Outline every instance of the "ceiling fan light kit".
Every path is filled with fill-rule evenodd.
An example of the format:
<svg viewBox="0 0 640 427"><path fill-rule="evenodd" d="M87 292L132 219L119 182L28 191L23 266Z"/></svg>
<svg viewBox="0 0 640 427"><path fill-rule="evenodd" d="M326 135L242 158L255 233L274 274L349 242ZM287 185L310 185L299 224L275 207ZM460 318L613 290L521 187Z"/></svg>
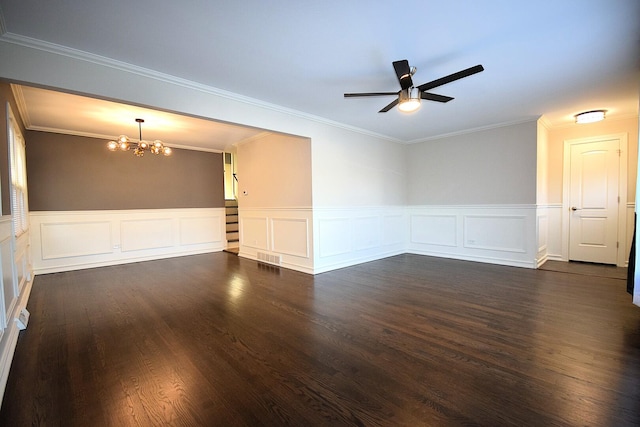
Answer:
<svg viewBox="0 0 640 427"><path fill-rule="evenodd" d="M145 119L138 118L134 120L138 123L139 131L139 138L137 142L131 140L125 135L120 135L116 141L108 141L107 148L111 151L128 151L133 147L134 153L137 157L142 157L147 150L155 155L162 154L165 156L170 156L173 150L169 147L164 145L163 141L157 140L149 142L142 139L141 126Z"/></svg>
<svg viewBox="0 0 640 427"><path fill-rule="evenodd" d="M416 67L410 67L407 60L401 60L392 62L399 83L401 87L401 91L395 92L344 93L344 97L388 96L395 96L397 98L378 112L385 113L397 105L399 110L406 113L413 112L420 108L422 99L438 102L445 103L455 99L447 96L427 92L432 89L480 72L485 70L482 65L477 65L446 76L426 83L418 86L414 87L412 77L416 71Z"/></svg>
<svg viewBox="0 0 640 427"><path fill-rule="evenodd" d="M400 93L399 98L398 109L405 113L411 113L418 110L421 106L421 100L420 95L418 90L414 88L409 89L403 89Z"/></svg>
<svg viewBox="0 0 640 427"><path fill-rule="evenodd" d="M606 110L592 110L575 115L575 123L580 124L592 123L604 120L606 116Z"/></svg>

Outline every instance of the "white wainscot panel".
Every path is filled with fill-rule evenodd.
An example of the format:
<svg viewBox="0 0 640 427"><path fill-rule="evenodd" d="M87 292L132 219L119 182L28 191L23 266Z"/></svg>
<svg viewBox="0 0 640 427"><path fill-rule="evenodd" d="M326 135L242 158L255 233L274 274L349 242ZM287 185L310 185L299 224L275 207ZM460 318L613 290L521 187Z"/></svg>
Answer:
<svg viewBox="0 0 640 427"><path fill-rule="evenodd" d="M102 221L98 222L58 223L45 223L40 225L42 259L52 259L81 256L107 254L112 252L112 242L111 238L112 234L111 222L107 221Z"/></svg>
<svg viewBox="0 0 640 427"><path fill-rule="evenodd" d="M0 327L5 328L10 322L10 317L16 303L18 295L17 291L18 287L15 283L14 278L12 260L12 246L11 237L0 241L0 264L2 268L2 284L4 308L5 312L0 321Z"/></svg>
<svg viewBox="0 0 640 427"><path fill-rule="evenodd" d="M547 252L549 259L568 261L562 257L562 218L563 210L561 205L552 205L547 208L548 219L547 244Z"/></svg>
<svg viewBox="0 0 640 427"><path fill-rule="evenodd" d="M243 245L257 249L268 250L268 228L267 218L263 217L246 217L241 219L240 223L241 237L241 245Z"/></svg>
<svg viewBox="0 0 640 427"><path fill-rule="evenodd" d="M464 244L465 248L482 249L496 251L526 253L526 217L522 216L484 216L468 215L464 217Z"/></svg>
<svg viewBox="0 0 640 427"><path fill-rule="evenodd" d="M383 245L393 245L395 244L404 245L406 233L405 232L406 226L405 221L405 216L401 215L385 215L382 220L383 234Z"/></svg>
<svg viewBox="0 0 640 427"><path fill-rule="evenodd" d="M411 242L416 243L432 245L456 247L457 238L456 229L457 217L454 215L412 215L410 224Z"/></svg>
<svg viewBox="0 0 640 427"><path fill-rule="evenodd" d="M163 248L171 247L173 245L172 240L172 223L171 219L144 219L142 220L127 220L121 222L121 248L123 252Z"/></svg>
<svg viewBox="0 0 640 427"><path fill-rule="evenodd" d="M310 243L308 221L307 219L284 218L272 218L271 222L272 236L272 250L278 253L307 258L309 257L309 251Z"/></svg>
<svg viewBox="0 0 640 427"><path fill-rule="evenodd" d="M353 246L356 251L370 249L379 246L379 221L378 217L359 217L353 219Z"/></svg>
<svg viewBox="0 0 640 427"><path fill-rule="evenodd" d="M538 235L538 253L543 252L547 250L548 240L548 215L538 215L537 217L538 225L537 223Z"/></svg>
<svg viewBox="0 0 640 427"><path fill-rule="evenodd" d="M346 218L335 218L333 219L321 219L318 221L319 235L319 254L321 258L340 255L350 252L351 232L350 221Z"/></svg>
<svg viewBox="0 0 640 427"><path fill-rule="evenodd" d="M194 245L199 244L221 242L222 238L221 216L209 216L211 217L189 218L180 218L180 245Z"/></svg>

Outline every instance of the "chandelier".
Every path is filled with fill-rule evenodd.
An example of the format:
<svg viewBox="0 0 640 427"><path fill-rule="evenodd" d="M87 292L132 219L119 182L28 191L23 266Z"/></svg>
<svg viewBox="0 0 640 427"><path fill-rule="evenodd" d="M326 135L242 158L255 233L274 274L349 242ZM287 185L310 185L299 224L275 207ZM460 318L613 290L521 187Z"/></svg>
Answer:
<svg viewBox="0 0 640 427"><path fill-rule="evenodd" d="M119 150L124 151L128 151L133 148L135 156L142 157L147 150L156 155L161 153L166 156L170 155L172 151L170 147L165 146L163 142L159 140L156 140L152 142L144 141L142 138L141 126L145 119L137 118L134 120L138 123L139 129L139 138L137 142L130 140L126 135L120 135L117 140L108 142L107 146L110 151L115 151Z"/></svg>

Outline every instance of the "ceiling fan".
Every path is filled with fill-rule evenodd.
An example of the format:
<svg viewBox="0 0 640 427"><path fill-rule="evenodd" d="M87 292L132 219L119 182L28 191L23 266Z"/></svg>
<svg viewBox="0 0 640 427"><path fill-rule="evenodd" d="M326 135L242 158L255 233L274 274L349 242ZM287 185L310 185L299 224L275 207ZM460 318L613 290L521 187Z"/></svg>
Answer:
<svg viewBox="0 0 640 427"><path fill-rule="evenodd" d="M385 113L397 105L400 110L404 112L412 112L419 108L422 99L444 103L452 100L455 98L426 92L432 89L475 74L484 70L483 65L477 65L415 87L413 84L412 77L416 71L416 67L410 67L407 59L393 62L394 69L401 87L401 91L393 92L348 93L344 93L344 97L386 96L394 95L398 97L378 112Z"/></svg>

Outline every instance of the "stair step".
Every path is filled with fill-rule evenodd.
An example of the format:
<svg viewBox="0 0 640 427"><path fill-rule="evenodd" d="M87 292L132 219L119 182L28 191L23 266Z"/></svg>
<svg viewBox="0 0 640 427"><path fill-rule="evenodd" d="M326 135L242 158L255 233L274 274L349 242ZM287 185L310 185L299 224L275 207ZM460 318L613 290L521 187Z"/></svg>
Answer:
<svg viewBox="0 0 640 427"><path fill-rule="evenodd" d="M229 200L225 200L225 207L238 207L238 203L236 199L232 200L228 199Z"/></svg>
<svg viewBox="0 0 640 427"><path fill-rule="evenodd" d="M238 215L236 214L227 214L226 217L226 223L237 223L238 221Z"/></svg>
<svg viewBox="0 0 640 427"><path fill-rule="evenodd" d="M239 230L239 228L238 223L227 223L226 226L226 233L234 232L238 232Z"/></svg>
<svg viewBox="0 0 640 427"><path fill-rule="evenodd" d="M237 231L230 231L232 232L227 232L226 235L227 241L239 241L239 232Z"/></svg>

